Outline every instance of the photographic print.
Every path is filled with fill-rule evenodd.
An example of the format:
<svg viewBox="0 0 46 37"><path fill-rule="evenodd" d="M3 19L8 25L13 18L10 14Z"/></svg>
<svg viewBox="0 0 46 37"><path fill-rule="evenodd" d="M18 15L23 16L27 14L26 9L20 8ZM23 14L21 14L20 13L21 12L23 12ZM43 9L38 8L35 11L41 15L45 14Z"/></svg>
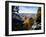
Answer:
<svg viewBox="0 0 46 37"><path fill-rule="evenodd" d="M13 31L20 30L40 30L41 28L41 7L28 6L12 6L12 29Z"/></svg>
<svg viewBox="0 0 46 37"><path fill-rule="evenodd" d="M25 2L20 2L12 1L14 2L8 1L6 1L6 13L7 11L6 16L7 17L6 20L7 20L6 23L6 35L19 35L23 34L21 35L26 34L38 34L45 33L45 31L43 30L45 30L44 17L45 13L44 15L45 11L44 7L46 5L43 3L37 3Z"/></svg>

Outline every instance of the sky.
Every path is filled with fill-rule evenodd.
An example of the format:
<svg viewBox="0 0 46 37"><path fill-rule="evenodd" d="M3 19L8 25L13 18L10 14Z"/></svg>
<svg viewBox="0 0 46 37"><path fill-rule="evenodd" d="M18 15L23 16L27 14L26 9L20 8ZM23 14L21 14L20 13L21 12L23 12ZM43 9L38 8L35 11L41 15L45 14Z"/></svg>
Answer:
<svg viewBox="0 0 46 37"><path fill-rule="evenodd" d="M38 7L30 6L19 6L19 13L35 13L33 14L37 13Z"/></svg>

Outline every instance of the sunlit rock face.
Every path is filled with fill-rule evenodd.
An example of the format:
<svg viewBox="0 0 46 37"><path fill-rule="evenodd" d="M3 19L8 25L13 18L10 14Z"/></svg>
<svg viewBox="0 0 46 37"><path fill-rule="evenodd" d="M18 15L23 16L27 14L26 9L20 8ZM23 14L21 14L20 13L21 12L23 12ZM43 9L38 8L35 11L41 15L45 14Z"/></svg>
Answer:
<svg viewBox="0 0 46 37"><path fill-rule="evenodd" d="M23 19L24 23L23 21L24 27L24 28L28 30L29 28L30 30L33 24L33 19L27 16L23 16Z"/></svg>
<svg viewBox="0 0 46 37"><path fill-rule="evenodd" d="M24 22L23 21L24 27L25 29L29 29L30 25L29 22L29 18L27 17L25 17Z"/></svg>

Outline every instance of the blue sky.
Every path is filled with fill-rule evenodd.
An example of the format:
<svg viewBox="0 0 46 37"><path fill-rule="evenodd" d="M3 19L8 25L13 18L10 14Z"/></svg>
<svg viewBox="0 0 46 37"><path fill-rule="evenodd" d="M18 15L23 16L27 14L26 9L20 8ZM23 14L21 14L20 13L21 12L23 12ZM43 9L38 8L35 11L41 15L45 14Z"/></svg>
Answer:
<svg viewBox="0 0 46 37"><path fill-rule="evenodd" d="M19 6L19 13L37 13L38 7L30 6Z"/></svg>

